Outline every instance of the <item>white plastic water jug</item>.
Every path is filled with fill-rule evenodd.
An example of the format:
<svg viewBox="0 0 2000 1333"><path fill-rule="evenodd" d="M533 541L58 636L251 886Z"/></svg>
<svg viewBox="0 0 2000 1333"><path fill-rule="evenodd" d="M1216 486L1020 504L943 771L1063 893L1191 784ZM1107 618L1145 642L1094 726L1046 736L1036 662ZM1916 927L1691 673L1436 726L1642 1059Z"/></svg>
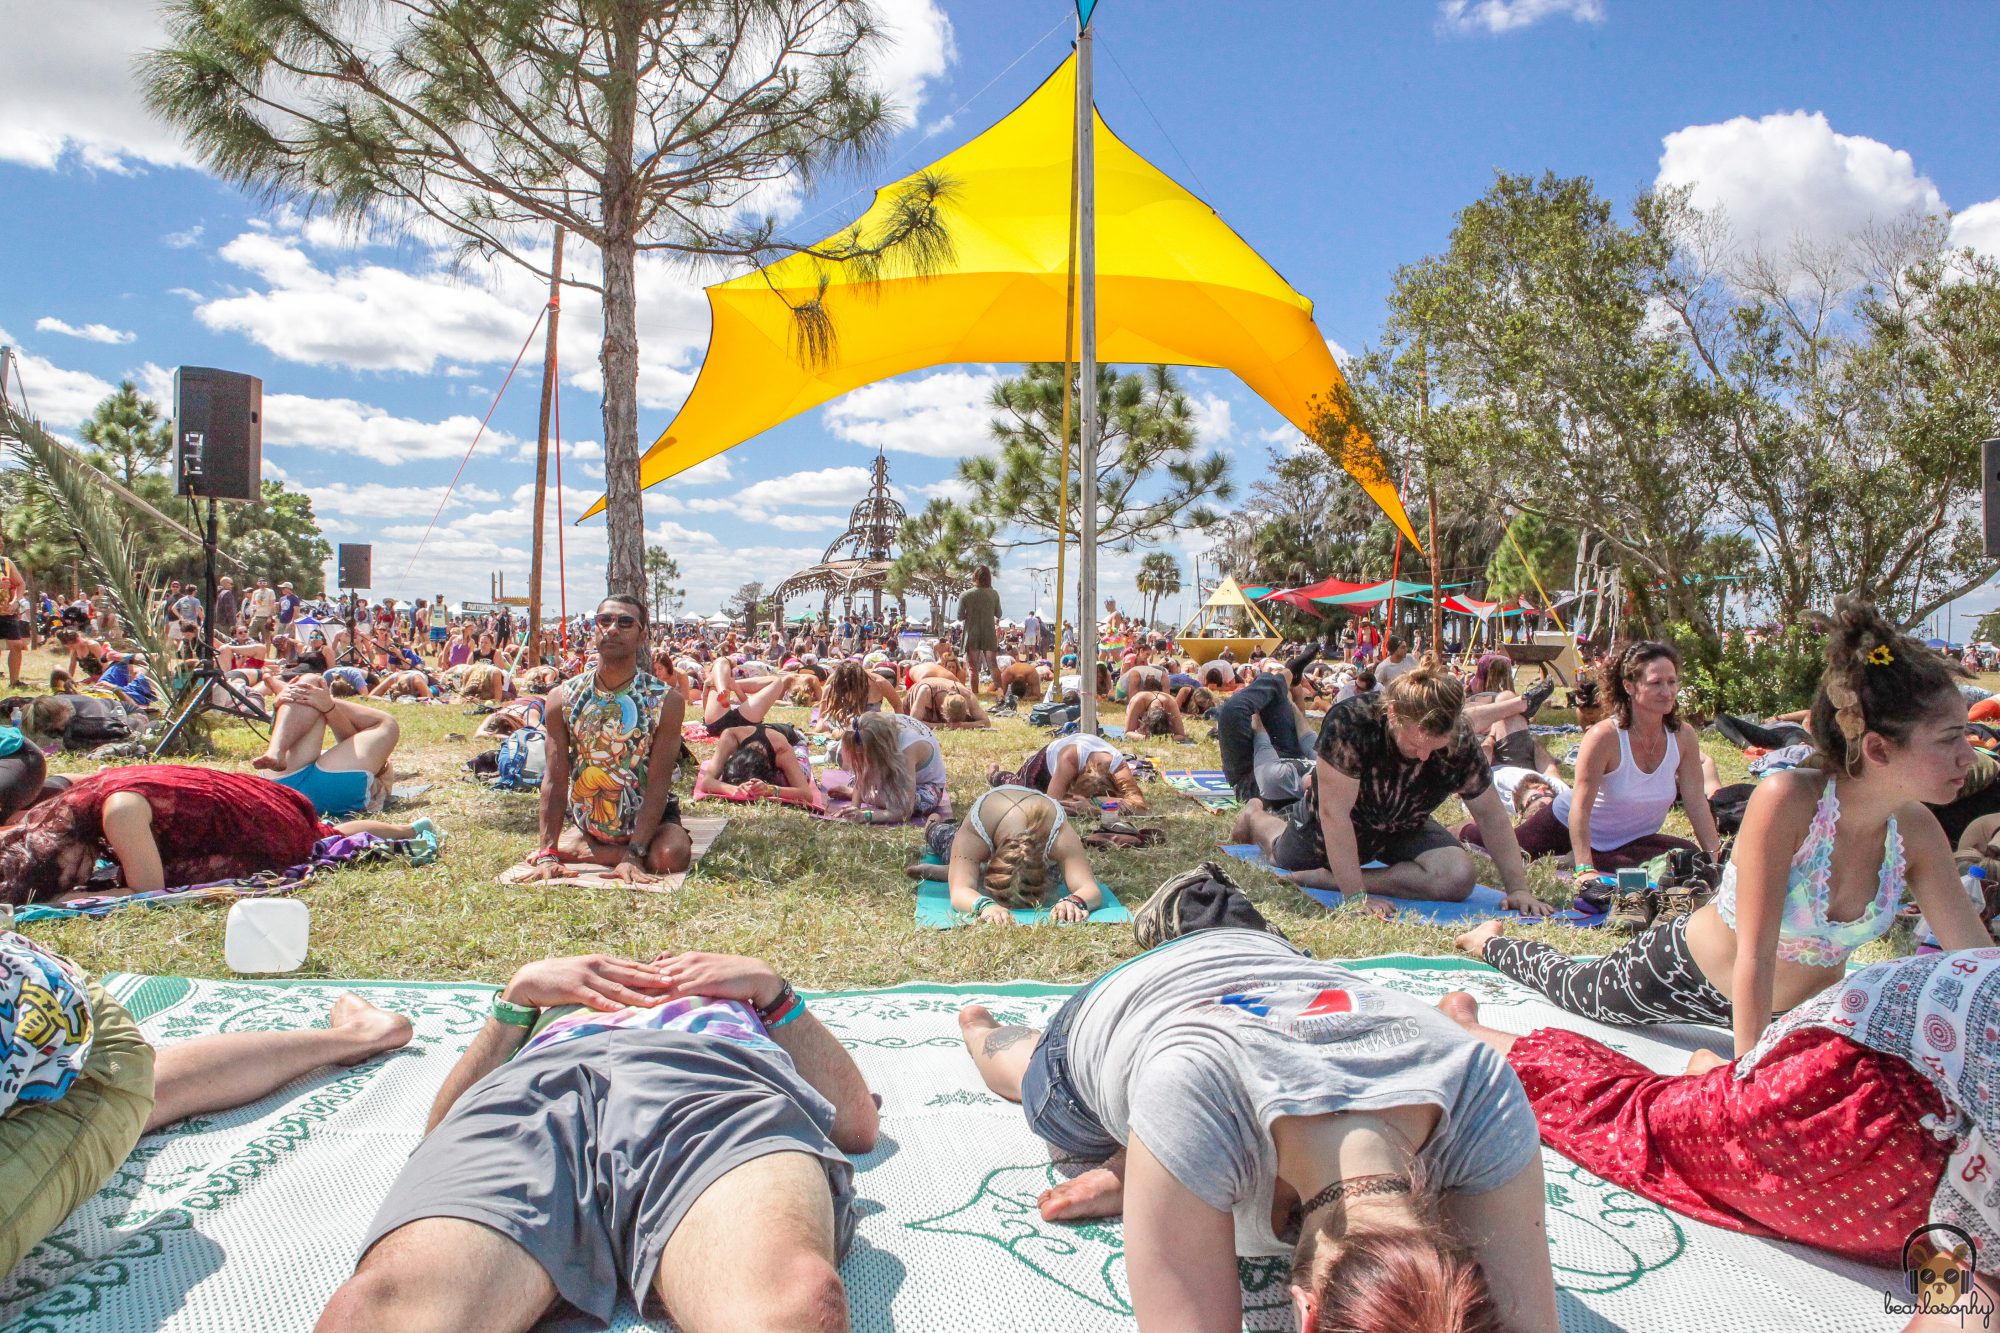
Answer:
<svg viewBox="0 0 2000 1333"><path fill-rule="evenodd" d="M310 921L307 905L295 899L270 898L241 900L231 907L226 923L225 960L230 969L240 973L284 973L297 969L307 957Z"/></svg>

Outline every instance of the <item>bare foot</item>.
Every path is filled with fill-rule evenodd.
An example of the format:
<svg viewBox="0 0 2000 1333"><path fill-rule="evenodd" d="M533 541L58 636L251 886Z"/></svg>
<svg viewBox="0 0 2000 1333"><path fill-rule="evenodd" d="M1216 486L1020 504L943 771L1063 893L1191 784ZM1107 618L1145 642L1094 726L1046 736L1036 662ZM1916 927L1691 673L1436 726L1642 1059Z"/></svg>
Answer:
<svg viewBox="0 0 2000 1333"><path fill-rule="evenodd" d="M1726 1066L1732 1062L1705 1048L1696 1050L1690 1055L1685 1071L1687 1075L1699 1075L1720 1067Z"/></svg>
<svg viewBox="0 0 2000 1333"><path fill-rule="evenodd" d="M1485 944L1492 939L1502 936L1505 932L1504 923L1493 919L1482 924L1472 930L1459 935L1454 940L1455 946L1463 951L1476 956L1482 956Z"/></svg>
<svg viewBox="0 0 2000 1333"><path fill-rule="evenodd" d="M1252 822L1252 811L1247 804L1237 814L1232 824L1229 837L1230 842L1237 844L1249 843L1254 841L1251 830Z"/></svg>
<svg viewBox="0 0 2000 1333"><path fill-rule="evenodd" d="M284 764L280 757L267 753L253 758L251 762L253 769L264 770L281 770Z"/></svg>
<svg viewBox="0 0 2000 1333"><path fill-rule="evenodd" d="M975 1039L998 1029L1000 1025L987 1007L971 1003L960 1010L958 1019L962 1035L968 1046L972 1047Z"/></svg>
<svg viewBox="0 0 2000 1333"><path fill-rule="evenodd" d="M1099 1167L1043 1192L1038 1198L1038 1207L1042 1217L1050 1221L1066 1221L1117 1216L1122 1212L1123 1181L1114 1171Z"/></svg>
<svg viewBox="0 0 2000 1333"><path fill-rule="evenodd" d="M1462 1026L1471 1026L1477 1023L1479 1015L1477 1000L1465 991L1453 991L1440 998L1436 1006L1440 1011Z"/></svg>
<svg viewBox="0 0 2000 1333"><path fill-rule="evenodd" d="M407 1017L377 1008L355 994L347 993L337 998L330 1012L330 1027L348 1030L363 1046L352 1059L339 1061L344 1065L356 1065L382 1053L407 1045L413 1039L413 1026Z"/></svg>
<svg viewBox="0 0 2000 1333"><path fill-rule="evenodd" d="M1006 774L997 763L991 763L987 771L987 779L990 787L1000 785Z"/></svg>

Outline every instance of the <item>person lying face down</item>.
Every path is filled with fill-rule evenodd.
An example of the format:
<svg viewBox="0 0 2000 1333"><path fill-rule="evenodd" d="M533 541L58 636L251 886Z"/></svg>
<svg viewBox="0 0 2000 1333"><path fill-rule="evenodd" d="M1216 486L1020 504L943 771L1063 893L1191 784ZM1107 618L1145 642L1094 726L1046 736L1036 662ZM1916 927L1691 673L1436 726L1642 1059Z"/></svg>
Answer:
<svg viewBox="0 0 2000 1333"><path fill-rule="evenodd" d="M321 1333L389 1329L528 1330L561 1298L608 1323L622 1294L642 1306L655 1296L684 1333L745 1329L845 1330L848 1302L836 1267L853 1238L858 1212L850 1154L870 1152L878 1137L878 1106L849 1054L771 967L753 958L698 952L663 952L644 962L599 954L546 959L523 966L495 998L492 1016L444 1080L426 1132L364 1236L355 1273L332 1295L317 1325Z"/></svg>
<svg viewBox="0 0 2000 1333"><path fill-rule="evenodd" d="M1033 788L999 785L977 797L963 822L935 819L924 830L927 849L946 864L916 864L907 868L911 877L948 883L953 910L973 915L982 924L1014 925L1012 910L1043 908L1058 885L1063 891L1049 912L1057 922L1080 922L1104 903L1104 895L1089 865L1083 843L1059 803Z"/></svg>
<svg viewBox="0 0 2000 1333"><path fill-rule="evenodd" d="M1101 1164L1042 1194L1037 1209L1050 1222L1123 1215L1130 1299L1140 1331L1241 1329L1243 1316L1237 1255L1290 1257L1297 1326L1312 1333L1554 1333L1559 1326L1536 1123L1519 1081L1496 1054L1434 1008L1303 953L1265 932L1221 927L1182 935L1112 970L1069 999L1042 1030L1002 1024L981 1005L960 1011L961 1036L988 1089L1023 1106L1030 1127L1061 1162Z"/></svg>

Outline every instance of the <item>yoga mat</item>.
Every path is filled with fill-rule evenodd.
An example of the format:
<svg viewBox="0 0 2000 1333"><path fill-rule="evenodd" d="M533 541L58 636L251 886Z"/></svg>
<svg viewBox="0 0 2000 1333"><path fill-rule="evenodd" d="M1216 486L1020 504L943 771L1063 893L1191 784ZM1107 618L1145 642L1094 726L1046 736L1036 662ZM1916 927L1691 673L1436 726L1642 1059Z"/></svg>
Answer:
<svg viewBox="0 0 2000 1333"><path fill-rule="evenodd" d="M931 814L913 812L910 818L899 823L890 823L879 817L872 826L879 827L922 827L929 823L933 815L946 819L955 818L947 789L942 806ZM825 768L818 774L823 787L851 786L855 776L850 772L839 768ZM815 813L822 818L844 820L840 813L853 805L852 799L829 796L823 807Z"/></svg>
<svg viewBox="0 0 2000 1333"><path fill-rule="evenodd" d="M156 1044L213 1032L317 1026L343 989L413 1017L417 1039L403 1052L350 1069L324 1069L247 1108L201 1117L145 1138L111 1182L0 1282L0 1326L18 1333L305 1333L352 1266L365 1228L415 1143L441 1080L484 1023L493 988L462 983L213 981L124 975L104 979ZM842 1268L857 1333L1132 1333L1121 1222L1058 1225L1040 1220L1034 1196L1058 1180L1020 1110L987 1092L962 1048L955 1015L964 1003L984 1003L1004 1022L1044 1025L1072 988L1019 981L956 987L922 984L808 997L815 1014L847 1045L883 1105L880 1147L857 1160L858 1232ZM1907 1321L1884 1313L1885 1293L1904 1299L1902 1274L1697 1224L1605 1183L1545 1149L1549 1241L1569 1333L1669 1330L1679 1333L1892 1333ZM1727 1050L1726 1032L1688 1027L1613 1030L1559 1013L1533 992L1472 961L1398 956L1351 964L1369 981L1432 1001L1453 988L1473 992L1487 1024L1516 1034L1559 1023L1588 1033L1660 1071L1679 1069L1696 1045ZM1293 1330L1283 1260L1241 1262L1247 1329ZM625 1302L611 1320L615 1333L666 1332ZM571 1315L537 1326L569 1333L596 1327Z"/></svg>
<svg viewBox="0 0 2000 1333"><path fill-rule="evenodd" d="M1221 770L1167 770L1161 776L1171 788L1195 801L1214 813L1220 813L1240 808L1241 804Z"/></svg>
<svg viewBox="0 0 2000 1333"><path fill-rule="evenodd" d="M519 864L511 866L496 878L496 883L514 888L567 887L596 888L618 888L637 892L659 894L670 893L680 888L728 824L727 817L692 817L682 819L682 826L689 834L691 846L689 870L668 875L649 883L631 883L612 877L607 873L582 873L543 880L528 879L529 867Z"/></svg>
<svg viewBox="0 0 2000 1333"><path fill-rule="evenodd" d="M64 904L33 904L15 908L13 920L18 924L83 917L101 918L119 910L135 907L159 908L204 902L232 902L237 899L286 896L303 886L309 878L343 867L391 857L403 857L413 866L426 865L437 859L444 837L427 819L416 822L417 836L406 840L389 840L369 834L339 835L317 840L309 861L232 880L127 894L74 899Z"/></svg>
<svg viewBox="0 0 2000 1333"><path fill-rule="evenodd" d="M1592 913L1574 908L1562 908L1546 918L1536 918L1501 907L1505 894L1486 885L1475 885L1466 901L1448 902L1402 898L1370 893L1370 900L1435 925L1473 925L1490 919L1540 921L1584 928L1601 926L1606 919L1605 913ZM1270 863L1255 844L1222 844L1223 852L1289 880L1291 873ZM1345 900L1339 892L1294 884L1300 892L1329 909L1341 907ZM1378 867L1380 862L1370 862L1369 867Z"/></svg>
<svg viewBox="0 0 2000 1333"><path fill-rule="evenodd" d="M949 929L979 924L974 919L953 909L950 904L948 886L942 883L919 881L914 920L919 928ZM1047 908L1025 909L1009 909L1018 925L1054 925L1062 929L1072 925L1130 923L1131 914L1110 889L1100 884L1106 904L1092 912L1084 922L1068 923L1052 922Z"/></svg>

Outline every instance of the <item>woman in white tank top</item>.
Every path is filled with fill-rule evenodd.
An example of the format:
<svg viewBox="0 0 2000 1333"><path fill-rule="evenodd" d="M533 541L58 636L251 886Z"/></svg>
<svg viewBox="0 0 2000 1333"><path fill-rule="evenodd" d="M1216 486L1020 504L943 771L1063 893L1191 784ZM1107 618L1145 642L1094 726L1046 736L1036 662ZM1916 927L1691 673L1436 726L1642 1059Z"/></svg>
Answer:
<svg viewBox="0 0 2000 1333"><path fill-rule="evenodd" d="M1588 729L1577 756L1575 786L1522 821L1514 830L1523 855L1530 858L1575 853L1577 885L1600 893L1605 873L1642 864L1673 849L1694 849L1688 841L1660 832L1677 797L1687 812L1700 847L1714 859L1720 843L1703 784L1697 735L1677 715L1678 655L1669 644L1642 641L1629 645L1605 672L1616 712ZM1476 841L1476 826L1467 825L1460 838Z"/></svg>

